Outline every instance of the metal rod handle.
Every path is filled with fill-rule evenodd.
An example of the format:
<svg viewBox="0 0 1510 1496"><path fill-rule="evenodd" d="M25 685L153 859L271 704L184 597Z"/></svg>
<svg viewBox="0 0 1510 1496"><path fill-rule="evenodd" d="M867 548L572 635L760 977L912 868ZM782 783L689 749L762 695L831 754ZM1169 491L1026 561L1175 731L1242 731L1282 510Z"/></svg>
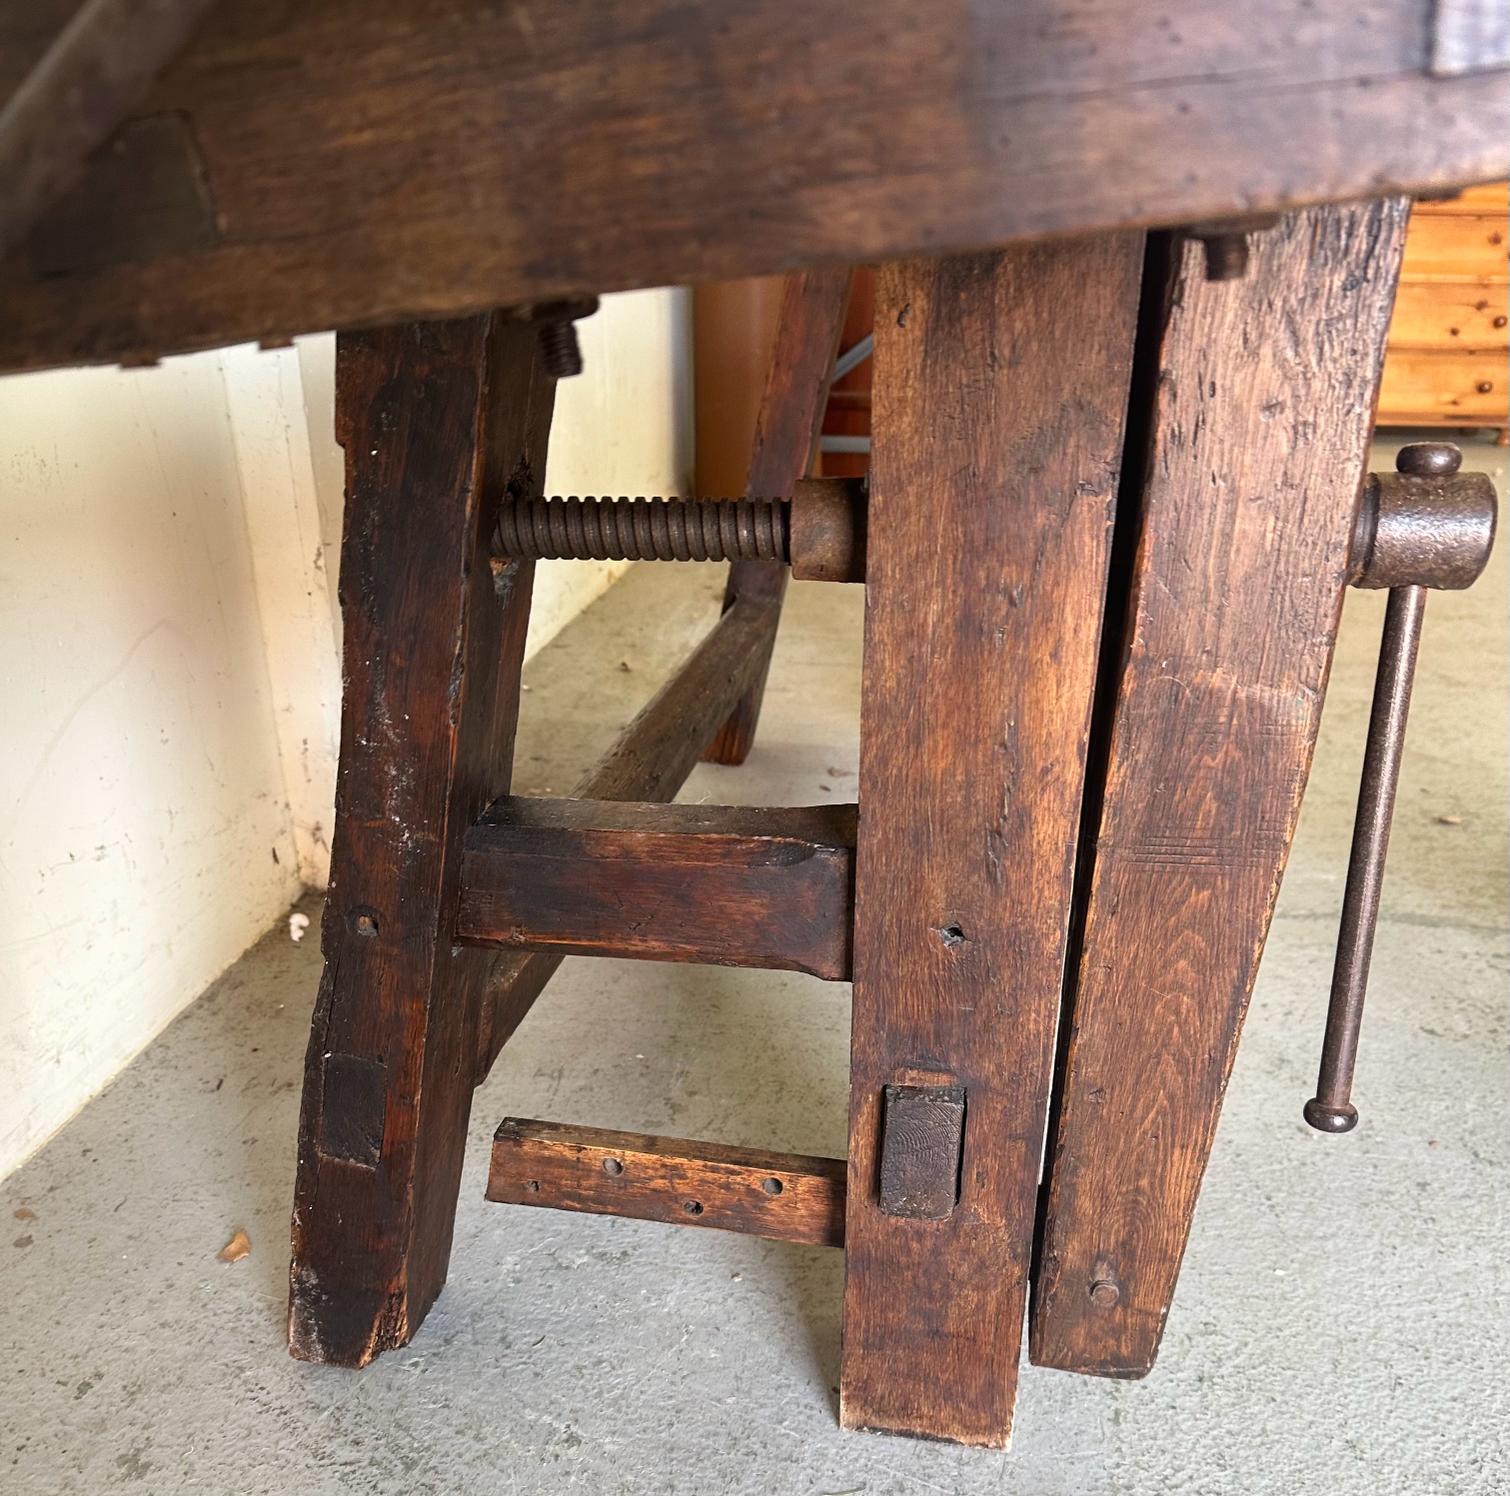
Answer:
<svg viewBox="0 0 1510 1496"><path fill-rule="evenodd" d="M1415 668L1427 594L1422 585L1394 588L1389 593L1344 897L1342 916L1316 1095L1305 1104L1303 1115L1311 1126L1326 1133L1350 1132L1359 1117L1350 1097Z"/></svg>
<svg viewBox="0 0 1510 1496"><path fill-rule="evenodd" d="M1302 1111L1310 1126L1330 1134L1352 1131L1358 1120L1351 1093L1395 799L1428 587L1465 588L1482 572L1492 548L1497 508L1492 486L1483 474L1459 475L1461 452L1448 443L1415 443L1398 451L1395 477L1371 475L1366 484L1353 543L1354 586L1390 588L1388 598L1347 876L1316 1094Z"/></svg>

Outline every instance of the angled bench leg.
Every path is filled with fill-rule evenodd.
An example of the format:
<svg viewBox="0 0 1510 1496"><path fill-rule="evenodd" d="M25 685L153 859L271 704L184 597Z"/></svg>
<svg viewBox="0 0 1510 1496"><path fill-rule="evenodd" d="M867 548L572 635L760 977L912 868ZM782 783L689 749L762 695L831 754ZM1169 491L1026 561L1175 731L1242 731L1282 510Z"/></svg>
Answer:
<svg viewBox="0 0 1510 1496"><path fill-rule="evenodd" d="M1144 237L1133 233L884 267L878 277L855 925L850 1129L841 1405L844 1425L987 1445L1004 1445L1010 1431L1108 556L1139 293Z"/></svg>
<svg viewBox="0 0 1510 1496"><path fill-rule="evenodd" d="M542 480L555 385L538 366L536 331L527 323L486 315L453 322L415 324L339 336L337 366L337 434L346 454L347 495L341 573L345 687L331 882L321 934L325 963L307 1059L293 1225L289 1335L292 1353L305 1359L356 1367L410 1338L444 1284L450 1248L489 953L453 947L462 837L484 806L509 783L533 563L514 563L495 574L488 561L493 511L507 485L526 490Z"/></svg>
<svg viewBox="0 0 1510 1496"><path fill-rule="evenodd" d="M851 272L846 269L797 273L787 277L757 422L745 491L751 497L772 498L790 494L793 484L807 473L827 399L831 373L849 297ZM708 761L730 765L743 763L752 746L787 578L786 566L758 561L743 561L732 564L724 601L726 610L741 598L771 604L771 625L757 679L703 753Z"/></svg>
<svg viewBox="0 0 1510 1496"><path fill-rule="evenodd" d="M1149 415L1150 449L1128 618L1108 623L1126 633L1069 1031L1030 1327L1034 1363L1108 1376L1139 1377L1153 1366L1306 780L1331 658L1405 220L1404 202L1303 210L1255 238L1245 279L1207 282L1199 245L1177 248Z"/></svg>

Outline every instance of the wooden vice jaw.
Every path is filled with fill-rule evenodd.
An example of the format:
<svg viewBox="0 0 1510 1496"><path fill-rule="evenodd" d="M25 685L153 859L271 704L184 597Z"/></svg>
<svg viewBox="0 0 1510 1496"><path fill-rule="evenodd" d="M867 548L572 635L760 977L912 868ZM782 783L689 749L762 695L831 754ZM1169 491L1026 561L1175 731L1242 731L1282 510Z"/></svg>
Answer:
<svg viewBox="0 0 1510 1496"><path fill-rule="evenodd" d="M356 1365L411 1336L443 1280L468 1096L566 953L790 969L854 985L849 1157L819 1158L507 1118L494 1138L489 1199L727 1229L846 1251L841 1415L845 1424L997 1446L1008 1438L1025 1310L1035 1363L1125 1377L1152 1365L1305 778L1342 589L1377 563L1383 529L1368 529L1369 561L1353 560L1354 499L1405 213L1398 201L1295 213L1255 240L1246 277L1208 280L1199 244L1127 233L884 268L879 277L870 488L803 478L848 285L844 275L792 278L746 501L622 501L537 498L552 389L526 330L492 318L344 337L339 398L351 491L343 565L348 683L333 881L323 935L327 965L309 1058L295 1226L291 1339L296 1355ZM504 795L532 560L563 555L730 561L748 569L711 633L568 800ZM787 568L867 585L859 805L774 809L664 804L764 678ZM487 454L475 478L453 438L460 428ZM1280 337L1302 308L1319 341ZM434 438L437 387L456 408Z"/></svg>

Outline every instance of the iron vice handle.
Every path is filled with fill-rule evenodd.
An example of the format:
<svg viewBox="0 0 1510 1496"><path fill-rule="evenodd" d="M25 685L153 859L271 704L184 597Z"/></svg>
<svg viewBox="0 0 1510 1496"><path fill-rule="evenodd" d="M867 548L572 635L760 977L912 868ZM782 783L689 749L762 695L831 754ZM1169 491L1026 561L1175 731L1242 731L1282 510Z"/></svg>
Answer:
<svg viewBox="0 0 1510 1496"><path fill-rule="evenodd" d="M1493 483L1483 474L1460 474L1461 451L1447 443L1418 443L1400 449L1394 475L1371 475L1366 483L1353 545L1353 586L1389 589L1316 1092L1302 1110L1309 1125L1330 1134L1351 1131L1359 1120L1351 1092L1411 694L1428 589L1465 589L1482 573L1492 548L1497 512Z"/></svg>

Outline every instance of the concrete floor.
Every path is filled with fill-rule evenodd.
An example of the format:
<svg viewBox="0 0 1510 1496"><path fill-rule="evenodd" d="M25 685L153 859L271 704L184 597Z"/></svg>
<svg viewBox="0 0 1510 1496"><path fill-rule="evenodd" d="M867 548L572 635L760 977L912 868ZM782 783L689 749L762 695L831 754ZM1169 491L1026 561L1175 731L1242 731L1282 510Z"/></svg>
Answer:
<svg viewBox="0 0 1510 1496"><path fill-rule="evenodd" d="M275 929L25 1168L0 1185L6 1308L0 1312L0 1490L9 1493L536 1493L958 1493L1405 1496L1509 1491L1506 1307L1506 545L1475 592L1432 598L1356 1093L1364 1123L1350 1138L1319 1137L1299 1119L1314 1073L1383 597L1350 597L1316 767L1158 1369L1142 1383L1116 1383L1024 1368L1014 1450L1003 1456L836 1430L841 1255L712 1232L492 1206L482 1200L489 1133L506 1112L825 1154L845 1148L846 990L801 977L660 965L570 960L477 1096L449 1286L414 1343L358 1375L292 1362L283 1349L287 1238L300 1069L319 963L316 942ZM561 792L713 614L719 580L703 572L642 567L531 666L520 787ZM797 585L790 599L757 752L743 771L698 769L685 793L690 800L801 803L854 797L861 590ZM250 1233L251 1255L227 1266L215 1254L238 1226ZM1505 477L1505 452L1483 447L1468 462Z"/></svg>

